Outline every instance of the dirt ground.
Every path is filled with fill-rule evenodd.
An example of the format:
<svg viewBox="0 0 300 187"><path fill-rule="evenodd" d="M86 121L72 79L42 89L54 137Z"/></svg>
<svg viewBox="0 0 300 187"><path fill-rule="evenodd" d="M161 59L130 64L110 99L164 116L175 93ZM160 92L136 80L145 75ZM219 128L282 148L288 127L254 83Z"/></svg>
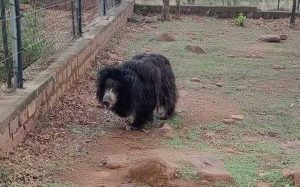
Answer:
<svg viewBox="0 0 300 187"><path fill-rule="evenodd" d="M288 168L292 169L300 167L300 47L300 28L290 29L286 19L270 21L258 20L247 20L246 27L237 27L231 19L219 19L199 17L182 17L182 21L174 21L161 23L155 21L155 17L147 18L147 23L130 23L112 39L107 49L99 54L92 70L58 101L55 107L43 115L35 132L30 133L22 144L6 157L0 159L0 186L141 186L148 186L137 183L128 176L129 168L142 160L157 156L176 164L177 175L170 186L254 186L258 182L263 182L271 186L293 186L293 182L282 175L282 170ZM175 116L167 121L156 121L148 133L124 130L123 126L129 119L122 119L98 105L95 96L95 74L97 69L109 64L117 64L137 53L144 52L159 52L169 58L176 76L179 98ZM231 181L210 182L196 174L207 164L228 171L233 178ZM288 39L279 43L265 43L258 40L260 35L270 33L287 33ZM117 155L126 155L126 164L120 168L110 169L105 165L105 159ZM175 42L160 42L155 39L164 32L174 36ZM206 54L196 54L185 49L187 45L200 46ZM171 135L163 133L155 125L167 123L171 128Z"/></svg>

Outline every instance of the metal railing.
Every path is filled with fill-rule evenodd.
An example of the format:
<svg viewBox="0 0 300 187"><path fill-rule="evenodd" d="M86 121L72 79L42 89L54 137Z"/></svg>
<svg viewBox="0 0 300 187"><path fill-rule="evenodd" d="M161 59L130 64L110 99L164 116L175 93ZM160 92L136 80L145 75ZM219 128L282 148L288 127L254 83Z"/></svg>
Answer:
<svg viewBox="0 0 300 187"><path fill-rule="evenodd" d="M104 16L106 17L120 4L121 0L30 0L0 0L1 23L0 38L0 95L13 91L17 88L23 88L23 82L34 77L36 73L45 68L49 59L54 55L58 53L72 41L81 36L84 31L88 28L91 22L100 17Z"/></svg>

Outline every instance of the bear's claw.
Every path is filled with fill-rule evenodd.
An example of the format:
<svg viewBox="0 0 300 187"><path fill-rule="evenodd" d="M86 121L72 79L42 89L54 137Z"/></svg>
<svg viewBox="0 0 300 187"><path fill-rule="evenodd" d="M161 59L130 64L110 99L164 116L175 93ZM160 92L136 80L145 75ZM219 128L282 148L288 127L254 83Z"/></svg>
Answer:
<svg viewBox="0 0 300 187"><path fill-rule="evenodd" d="M139 129L130 125L126 125L124 126L125 130L130 131L138 130L143 132L148 133L149 131L150 130L140 129Z"/></svg>

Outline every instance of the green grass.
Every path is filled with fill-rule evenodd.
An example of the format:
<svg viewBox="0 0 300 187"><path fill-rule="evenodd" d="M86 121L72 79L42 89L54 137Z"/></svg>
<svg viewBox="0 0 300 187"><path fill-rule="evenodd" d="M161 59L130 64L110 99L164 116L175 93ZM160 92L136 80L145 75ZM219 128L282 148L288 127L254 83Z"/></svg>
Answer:
<svg viewBox="0 0 300 187"><path fill-rule="evenodd" d="M253 186L257 180L258 179L257 172L259 168L260 163L258 159L254 156L250 154L244 155L238 155L228 158L223 162L225 163L225 167L234 177L234 182L240 187L244 187Z"/></svg>
<svg viewBox="0 0 300 187"><path fill-rule="evenodd" d="M259 36L268 32L276 32L272 26L258 28L251 26L251 20L247 20L247 26L243 28L238 27L232 22L210 18L203 18L203 22L195 22L191 17L186 20L158 23L158 29L153 32L145 32L137 35L135 40L129 43L130 48L127 55L130 56L141 50L145 46L153 52L161 53L169 58L176 75L177 86L184 89L193 89L201 91L203 83L195 83L190 81L194 76L210 81L221 80L225 83L222 88L208 87L207 90L212 94L220 94L230 98L241 110L244 120L235 125L227 125L220 122L211 122L207 124L195 125L187 127L182 123L183 119L174 118L169 121L170 125L177 130L178 137L166 142L169 147L177 149L190 149L216 153L223 157L226 168L232 173L236 186L253 186L259 179L258 172L278 171L286 167L299 166L300 161L295 150L285 151L280 148L281 144L287 141L292 141L300 137L300 93L299 84L289 85L300 74L299 61L298 57L300 38L293 34L288 42L276 44L257 42ZM176 42L159 42L154 39L157 33L169 32L175 35ZM188 45L198 45L207 52L203 55L193 54L184 49ZM280 177L275 181L276 175L271 173L269 177L263 180L279 186L284 186L288 183ZM264 59L253 59L240 56L233 58L228 54L243 55L253 51L261 53ZM223 146L235 148L243 155L234 154L230 155L219 151ZM217 134L215 141L204 139L203 135L209 132ZM273 70L273 66L283 66L287 69L281 71ZM244 136L258 138L255 142L244 140Z"/></svg>
<svg viewBox="0 0 300 187"><path fill-rule="evenodd" d="M272 184L273 186L284 187L292 187L292 181L283 176L282 172L278 171L272 171L265 174L265 175L261 177L261 180Z"/></svg>
<svg viewBox="0 0 300 187"><path fill-rule="evenodd" d="M167 120L167 122L171 127L175 128L179 128L180 127L182 123L182 118L181 120L180 116L176 115L174 116L170 119Z"/></svg>

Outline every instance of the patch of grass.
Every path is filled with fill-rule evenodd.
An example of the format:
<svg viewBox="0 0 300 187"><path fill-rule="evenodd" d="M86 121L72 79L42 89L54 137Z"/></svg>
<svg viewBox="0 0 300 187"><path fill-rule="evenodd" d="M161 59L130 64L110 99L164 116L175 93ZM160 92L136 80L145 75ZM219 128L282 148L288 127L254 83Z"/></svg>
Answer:
<svg viewBox="0 0 300 187"><path fill-rule="evenodd" d="M198 172L196 167L190 164L181 162L179 163L178 164L178 172L180 176L183 180L197 180L198 176Z"/></svg>
<svg viewBox="0 0 300 187"><path fill-rule="evenodd" d="M224 162L225 166L226 169L233 175L234 179L235 182L238 186L243 187L253 186L257 180L258 176L257 175L257 170L258 172L260 162L259 161L256 157L250 154L246 154L248 155L236 155L226 158Z"/></svg>
<svg viewBox="0 0 300 187"><path fill-rule="evenodd" d="M47 177L48 176L51 176L60 171L62 171L66 169L67 169L68 165L69 164L65 161L59 160L45 160L44 163L43 167L46 172Z"/></svg>
<svg viewBox="0 0 300 187"><path fill-rule="evenodd" d="M180 116L176 115L174 116L170 119L167 120L167 123L172 127L176 129L177 128L179 128L182 123L182 118L181 120Z"/></svg>
<svg viewBox="0 0 300 187"><path fill-rule="evenodd" d="M176 137L168 141L168 145L174 148L184 148L185 146L185 145L182 139L178 137Z"/></svg>
<svg viewBox="0 0 300 187"><path fill-rule="evenodd" d="M265 176L261 177L261 181L262 180L264 181L272 184L272 186L285 187L292 187L292 181L289 179L283 176L282 172L278 171L270 171L272 172L268 172Z"/></svg>
<svg viewBox="0 0 300 187"><path fill-rule="evenodd" d="M215 122L213 123L208 124L204 126L201 126L200 129L202 130L206 130L216 132L221 132L227 128L229 127L223 123L219 122Z"/></svg>
<svg viewBox="0 0 300 187"><path fill-rule="evenodd" d="M267 142L263 142L259 141L261 142L255 142L251 143L245 142L236 143L235 146L240 150L244 152L246 152L250 154L260 155L273 156L277 155L278 156L281 152L279 145L275 143Z"/></svg>

